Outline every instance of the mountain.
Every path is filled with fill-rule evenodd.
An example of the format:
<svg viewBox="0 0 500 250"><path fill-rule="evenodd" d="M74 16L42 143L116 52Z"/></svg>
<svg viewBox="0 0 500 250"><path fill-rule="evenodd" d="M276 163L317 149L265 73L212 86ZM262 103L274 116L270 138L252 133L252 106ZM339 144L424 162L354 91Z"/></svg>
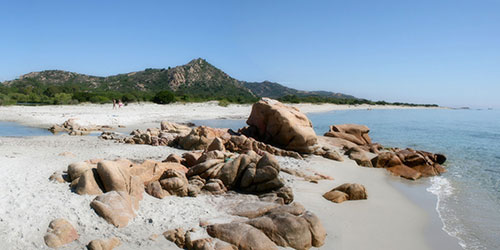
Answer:
<svg viewBox="0 0 500 250"><path fill-rule="evenodd" d="M295 95L301 97L313 96L326 97L336 98L343 99L356 99L354 96L331 92L325 91L303 91L290 88L274 82L265 81L263 82L243 82L243 86L250 90L256 95L260 97L280 98L284 96L291 95Z"/></svg>
<svg viewBox="0 0 500 250"><path fill-rule="evenodd" d="M188 64L166 69L147 69L126 74L121 74L105 77L94 76L58 70L49 70L25 74L15 80L2 82L4 86L20 89L33 88L45 89L54 87L70 89L74 92L104 92L108 91L127 92L135 91L152 93L164 90L169 90L175 92L177 96L190 96L205 99L218 99L236 97L239 102L243 101L254 100L260 97L278 98L293 95L301 97L310 96L332 97L342 99L356 99L352 96L324 91L301 91L272 82L246 82L235 79L203 59L199 58L191 61Z"/></svg>

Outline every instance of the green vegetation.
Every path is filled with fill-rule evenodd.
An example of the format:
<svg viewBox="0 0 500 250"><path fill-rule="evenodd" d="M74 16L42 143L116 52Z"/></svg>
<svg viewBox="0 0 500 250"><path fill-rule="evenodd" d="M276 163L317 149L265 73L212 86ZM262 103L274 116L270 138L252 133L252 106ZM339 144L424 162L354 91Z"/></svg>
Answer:
<svg viewBox="0 0 500 250"><path fill-rule="evenodd" d="M219 106L225 107L229 106L230 102L224 99L223 100L219 100L218 103Z"/></svg>
<svg viewBox="0 0 500 250"><path fill-rule="evenodd" d="M351 105L365 104L376 105L389 105L412 106L435 107L439 106L435 104L422 104L402 103L398 102L392 103L381 101L374 102L369 100L364 99L348 98L341 98L322 96L306 96L288 95L277 99L280 101L286 103L315 103L319 104L324 103L340 104Z"/></svg>
<svg viewBox="0 0 500 250"><path fill-rule="evenodd" d="M153 98L153 102L159 104L167 104L171 103L175 101L175 97L173 93L167 90L163 91L161 91L156 94Z"/></svg>

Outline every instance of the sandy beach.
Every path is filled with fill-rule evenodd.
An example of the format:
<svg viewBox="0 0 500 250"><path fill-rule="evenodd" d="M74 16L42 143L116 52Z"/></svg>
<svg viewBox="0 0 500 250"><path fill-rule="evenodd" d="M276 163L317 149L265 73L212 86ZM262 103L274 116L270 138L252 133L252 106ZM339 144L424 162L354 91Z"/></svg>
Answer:
<svg viewBox="0 0 500 250"><path fill-rule="evenodd" d="M69 163L95 158L113 159L124 158L139 161L150 159L162 161L171 153L181 154L186 151L168 147L123 144L102 140L93 136L60 136L14 137L0 137L0 229L0 239L8 249L47 249L42 238L51 219L60 217L68 219L75 227L80 235L78 240L67 245L62 249L81 249L92 239L118 237L122 243L117 249L178 249L161 235L164 231L179 227L200 229L199 221L224 221L232 219L226 207L229 202L222 196L175 197L170 196L160 200L145 194L136 217L124 228L115 228L91 211L89 204L94 197L89 195L78 195L69 191L68 185L50 182L48 178L54 171L64 171ZM330 175L335 180L324 180L314 183L280 172L294 191L295 199L319 217L327 232L326 244L320 249L461 249L456 241L441 230L442 225L434 208L436 199L429 193L425 192L426 181L409 182L393 176L381 169L363 168L347 158L342 163L314 156L301 160L278 156L281 167ZM129 131L135 128L159 127L160 121L184 122L206 119L245 119L250 113L251 105L231 105L227 107L218 106L216 102L205 103L161 105L149 104L131 104L121 109L113 110L110 105L38 106L16 106L0 107L0 121L11 121L31 126L46 128L56 123L61 123L70 118L76 118L80 124L123 126ZM335 204L323 198L322 194L345 182L364 184L368 193L368 199ZM355 109L409 108L393 106L358 106L301 104L295 106L305 113ZM74 156L59 155L70 151Z"/></svg>
<svg viewBox="0 0 500 250"><path fill-rule="evenodd" d="M240 105L232 104L227 107L219 106L217 101L211 102L182 104L184 103L177 103L166 105L160 105L151 103L131 104L119 109L112 109L111 105L88 104L74 105L32 106L0 106L0 121L11 121L30 126L47 128L54 124L60 124L70 118L77 118L80 125L109 125L114 126L123 125L129 127L134 127L147 128L153 126L157 126L163 120L179 122L187 122L192 120L215 119L246 119L249 115L251 111L251 104L246 104ZM387 105L346 105L324 104L310 104L308 103L291 105L298 108L304 113L319 112L324 112L336 110L377 109L420 109L424 107L415 107Z"/></svg>

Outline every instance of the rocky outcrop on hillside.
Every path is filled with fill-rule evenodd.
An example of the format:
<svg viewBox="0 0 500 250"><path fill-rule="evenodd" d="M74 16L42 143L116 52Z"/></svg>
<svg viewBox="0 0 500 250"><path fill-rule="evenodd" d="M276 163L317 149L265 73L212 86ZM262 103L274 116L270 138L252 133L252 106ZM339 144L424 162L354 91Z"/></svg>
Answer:
<svg viewBox="0 0 500 250"><path fill-rule="evenodd" d="M207 98L207 96L218 100L222 98L234 100L252 101L260 97L278 98L291 95L303 97L309 96L346 99L357 99L352 96L324 91L303 91L289 88L278 83L265 82L246 82L235 79L202 58L196 58L184 65L173 67L154 69L149 68L144 70L104 77L94 76L58 70L47 70L39 72L32 72L21 76L17 79L0 83L8 87L25 88L31 86L40 86L44 89L51 87L76 88L80 91L119 91L128 92L132 90L136 91L155 92L166 90L174 91L187 95Z"/></svg>

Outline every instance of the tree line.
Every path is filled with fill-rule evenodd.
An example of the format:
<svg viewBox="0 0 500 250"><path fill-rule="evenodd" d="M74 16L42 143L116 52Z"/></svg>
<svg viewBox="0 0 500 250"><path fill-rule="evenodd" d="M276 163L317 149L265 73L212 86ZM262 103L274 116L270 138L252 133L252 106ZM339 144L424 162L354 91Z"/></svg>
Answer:
<svg viewBox="0 0 500 250"><path fill-rule="evenodd" d="M160 104L166 104L174 102L201 102L215 100L219 101L220 105L225 106L231 103L238 103L240 104L256 102L259 98L235 93L210 94L210 91L203 89L202 91L192 90L188 93L185 89L174 92L168 90L164 90L156 92L148 91L135 91L137 90L122 91L86 90L77 85L68 85L62 86L52 85L48 86L40 85L14 86L0 86L0 105L56 105L86 103L96 103L101 104L112 103L112 100L120 100L125 103L144 102L152 102ZM285 103L327 103L352 105L361 104L384 105L420 106L431 107L436 107L439 105L433 104L392 103L381 101L372 101L364 99L348 98L349 99L341 98L318 96L307 96L287 95L277 99Z"/></svg>

